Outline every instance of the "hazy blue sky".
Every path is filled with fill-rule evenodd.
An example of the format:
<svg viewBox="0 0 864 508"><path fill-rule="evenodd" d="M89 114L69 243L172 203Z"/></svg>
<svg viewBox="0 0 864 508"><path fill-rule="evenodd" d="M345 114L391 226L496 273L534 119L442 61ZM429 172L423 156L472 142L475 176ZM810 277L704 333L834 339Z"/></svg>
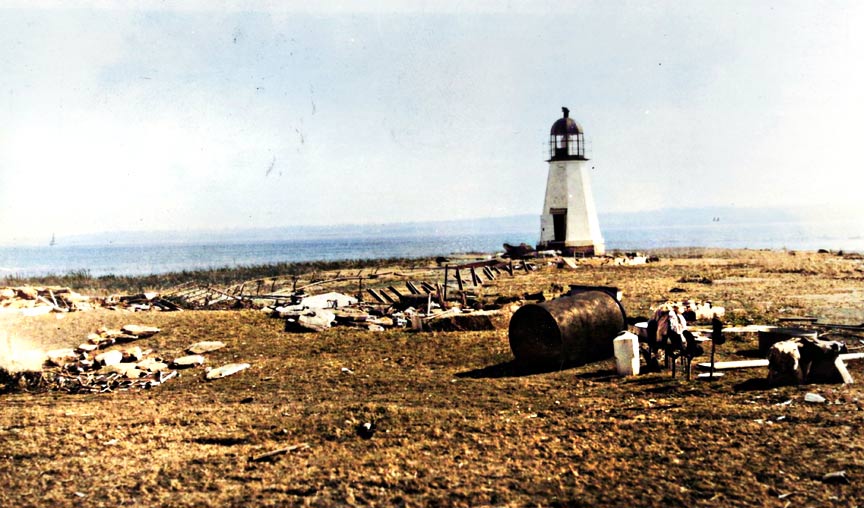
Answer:
<svg viewBox="0 0 864 508"><path fill-rule="evenodd" d="M298 224L367 223L539 214L545 189L547 135L565 104L586 132L599 213L664 207L797 205L805 202L857 205L862 201L861 120L864 116L864 2L763 1L603 2L497 2L465 7L462 2L340 2L311 7L312 2L0 2L0 230L6 242L101 231L258 227Z"/></svg>

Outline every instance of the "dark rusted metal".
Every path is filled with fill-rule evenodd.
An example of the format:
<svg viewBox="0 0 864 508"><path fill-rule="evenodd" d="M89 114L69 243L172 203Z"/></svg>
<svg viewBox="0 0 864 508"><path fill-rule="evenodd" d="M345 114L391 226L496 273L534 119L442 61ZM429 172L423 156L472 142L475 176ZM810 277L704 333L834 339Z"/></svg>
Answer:
<svg viewBox="0 0 864 508"><path fill-rule="evenodd" d="M575 292L547 302L525 305L515 312L510 321L509 338L511 349L518 362L527 365L579 365L612 357L613 351L613 341L619 332L626 329L625 314L621 304L609 293L600 289Z"/></svg>

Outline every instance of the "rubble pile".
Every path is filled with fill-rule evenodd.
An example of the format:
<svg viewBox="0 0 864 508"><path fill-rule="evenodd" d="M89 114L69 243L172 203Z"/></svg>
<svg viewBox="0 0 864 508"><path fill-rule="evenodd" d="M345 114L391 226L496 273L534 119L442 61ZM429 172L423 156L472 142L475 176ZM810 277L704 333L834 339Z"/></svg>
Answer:
<svg viewBox="0 0 864 508"><path fill-rule="evenodd" d="M361 302L347 295L328 293L328 298L317 298L311 297L295 304L278 306L266 309L272 316L285 319L285 331L297 333L322 331L333 327L340 326L377 331L395 328L405 328L415 331L450 331L489 330L494 329L492 318L501 312L497 309L489 310L485 304L474 300L464 307L460 302L442 301L435 295L425 295L421 298L413 298L417 295L402 295L401 299L393 299L395 303L387 304ZM412 303L421 303L419 299L423 301L419 308L407 304ZM344 306L338 306L339 301L346 302Z"/></svg>
<svg viewBox="0 0 864 508"><path fill-rule="evenodd" d="M190 345L182 355L169 360L158 355L152 350L130 343L157 334L160 328L127 324L119 330L104 328L88 335L87 341L77 347L51 350L45 354L45 361L41 370L12 372L0 367L0 393L18 390L31 391L61 391L74 394L83 393L100 393L146 389L158 386L180 375L179 370L201 366L207 361L203 354L223 349L227 345L220 341L203 341ZM204 375L207 380L222 378L249 368L250 364L228 364L217 368L205 368Z"/></svg>
<svg viewBox="0 0 864 508"><path fill-rule="evenodd" d="M86 311L93 309L94 303L90 297L78 293L66 287L42 287L23 286L19 287L0 287L0 312L19 312L23 314L32 316L56 312Z"/></svg>
<svg viewBox="0 0 864 508"><path fill-rule="evenodd" d="M46 352L47 359L42 372L45 389L75 393L97 393L135 389L148 389L161 384L177 376L177 371L172 369L171 363L156 355L153 350L129 343L154 335L161 330L155 327L135 325L127 325L118 330L103 327L87 336L87 340L76 348L58 349ZM123 347L111 348L116 345Z"/></svg>
<svg viewBox="0 0 864 508"><path fill-rule="evenodd" d="M133 311L178 311L182 309L179 306L170 300L162 297L159 293L150 292L133 295L114 295L107 297L103 303L104 307L113 310L123 309Z"/></svg>

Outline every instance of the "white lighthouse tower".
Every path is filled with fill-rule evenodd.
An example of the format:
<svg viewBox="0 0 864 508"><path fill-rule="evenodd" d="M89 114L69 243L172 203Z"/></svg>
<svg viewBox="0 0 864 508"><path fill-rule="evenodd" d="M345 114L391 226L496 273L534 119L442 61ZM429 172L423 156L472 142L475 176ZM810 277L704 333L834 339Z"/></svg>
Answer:
<svg viewBox="0 0 864 508"><path fill-rule="evenodd" d="M556 249L568 254L603 255L605 251L604 241L601 234L591 187L588 162L585 156L585 146L583 129L569 116L569 108L563 107L563 116L553 124L550 134L550 149L549 170L543 212L541 216L541 231L538 249Z"/></svg>

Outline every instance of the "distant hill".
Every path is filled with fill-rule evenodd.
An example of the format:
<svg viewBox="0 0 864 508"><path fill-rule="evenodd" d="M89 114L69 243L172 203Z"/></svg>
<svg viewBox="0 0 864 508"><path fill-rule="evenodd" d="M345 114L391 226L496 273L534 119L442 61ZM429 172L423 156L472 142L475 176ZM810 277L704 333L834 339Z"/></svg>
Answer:
<svg viewBox="0 0 864 508"><path fill-rule="evenodd" d="M355 239L381 237L393 238L438 235L471 235L481 233L494 232L532 237L539 236L539 214L500 217L439 221L378 224L344 224L328 226L291 226L253 229L123 232L110 232L57 238L64 245L125 245L238 243L337 238ZM849 210L814 208L788 209L772 208L706 207L707 208L666 209L632 212L602 213L598 217L603 230L677 225L688 226L719 222L727 224L749 224L846 219L856 216Z"/></svg>

